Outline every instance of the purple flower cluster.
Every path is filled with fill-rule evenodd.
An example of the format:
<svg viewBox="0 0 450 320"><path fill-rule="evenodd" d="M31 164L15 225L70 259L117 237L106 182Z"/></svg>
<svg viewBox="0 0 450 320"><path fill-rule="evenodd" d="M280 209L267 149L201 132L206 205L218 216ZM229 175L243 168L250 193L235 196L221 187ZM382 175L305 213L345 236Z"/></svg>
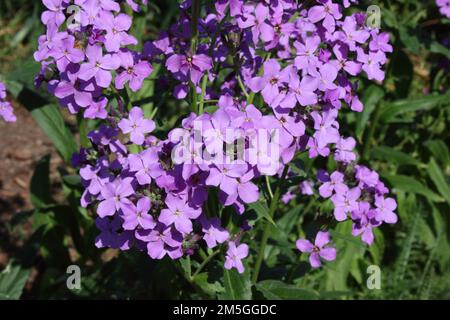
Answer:
<svg viewBox="0 0 450 320"><path fill-rule="evenodd" d="M378 174L364 166L357 165L353 168L349 167L342 171L335 171L330 175L324 172L319 172L318 180L323 183L319 189L320 195L325 198L330 198L334 207L334 216L337 221L343 221L350 217L353 222L353 236L362 235L362 240L369 245L373 244L374 237L372 229L379 226L383 223L393 224L397 222L397 216L394 212L397 206L396 201L392 198L386 197L388 190L380 180Z"/></svg>
<svg viewBox="0 0 450 320"><path fill-rule="evenodd" d="M174 145L170 140L158 141L155 137L148 135L154 128L154 122L144 118L140 108L134 107L130 112L128 119L123 119L118 125L123 134L128 135L133 144L137 139L144 150L138 153L130 153L125 146L118 140L119 130L103 126L88 135L94 147L81 152L75 159L77 165L81 165L80 175L86 189L82 198L82 206L97 203L97 225L101 231L96 241L98 247L111 247L125 250L134 246L142 250L147 250L150 257L160 259L167 255L174 259L178 258L196 246L197 241L193 231L201 232L208 247L213 248L229 239L229 233L220 226L220 221L216 218L209 218L202 212L201 208L207 196L206 177L202 172L190 172L183 177L183 165L173 165L171 158L171 151Z"/></svg>
<svg viewBox="0 0 450 320"><path fill-rule="evenodd" d="M349 214L354 223L354 235L363 234L363 240L370 243L372 227L395 222L395 200L383 196L388 192L376 173L356 164L355 139L341 135L338 117L340 110L362 111L363 107L356 93L358 86L356 76L363 74L370 80L383 81L383 67L392 48L387 34L365 26L365 14L345 15L344 10L357 0L344 1L343 6L328 0L300 3L290 0L266 0L262 1L218 0L212 8L205 8L205 15L194 18L190 8L196 1L183 1L179 20L156 40L145 43L142 54L127 47L138 42L128 33L132 22L131 17L123 13L118 2L111 0L74 0L80 9L78 25L64 28L73 0L43 0L48 9L41 17L47 28L46 35L41 36L35 58L43 64L37 83L47 82L49 90L73 113L83 112L85 118L108 119L108 125L102 125L88 135L93 147L81 151L75 158L85 188L81 205L95 208L100 233L96 241L97 247L146 250L152 259L161 259L166 256L175 259L191 254L202 245L209 248L226 247L225 268L244 272L242 260L249 255L249 246L240 242L250 228L245 220L238 231L226 230L217 212L212 211L208 201L212 194L218 195L214 201L223 207L232 206L238 214L243 214L247 204L260 200L260 184L263 176L283 177L290 163L299 152L306 152L310 158L331 156L343 167L356 169L352 177L346 170L319 177L321 195L333 199L336 220L343 221ZM124 98L125 84L133 91L138 91L156 63L165 68L163 84L173 84L173 96L178 99L189 98L193 113L182 120L180 127L172 129L165 140L152 136L156 124L145 116L140 106L128 107ZM327 232L319 232L314 245L303 240L296 242L300 251L310 253L312 267L320 267L320 258L334 261L336 254ZM304 181L301 185L302 195L313 195L313 181ZM203 105L217 100L217 111L203 113ZM125 1L134 10L139 10L134 1ZM287 193L282 200L287 203L294 195Z"/></svg>
<svg viewBox="0 0 450 320"><path fill-rule="evenodd" d="M6 88L5 84L0 81L0 117L1 117L7 122L14 122L16 121L16 117L14 114L12 105L7 101L6 100L6 96L7 96L6 92Z"/></svg>
<svg viewBox="0 0 450 320"><path fill-rule="evenodd" d="M368 245L372 245L374 238L373 229L380 226L384 223L391 224L395 224L398 218L395 212L397 205L394 199L386 196L389 191L380 180L378 173L364 166L352 163L341 165L339 170L334 171L330 174L323 170L318 171L317 179L319 184L318 191L319 195L323 198L330 199L334 207L333 214L336 221L339 222L345 221L349 218L353 221L352 236L361 236L361 240ZM314 193L310 182L304 180L300 186L300 192L304 195L313 195ZM303 252L311 252L305 244L307 240L299 240L296 247ZM292 190L283 195L283 202L288 203L296 197ZM309 261L314 268L320 266L320 258L311 256ZM323 258L328 261L334 260L335 255Z"/></svg>
<svg viewBox="0 0 450 320"><path fill-rule="evenodd" d="M122 13L119 3L113 0L42 0L47 9L42 15L41 20L46 26L46 33L40 37L38 49L34 55L36 61L41 62L41 71L36 80L37 86L44 82L48 83L48 90L59 99L60 104L68 108L72 114L83 111L85 118L104 119L113 112L112 97L115 90L122 90L127 83L132 91L138 91L142 86L144 79L150 75L153 69L151 65L141 53L131 50L128 46L137 44L137 40L128 32L132 24L132 19L129 15ZM138 10L137 4L132 1L126 1L134 10Z"/></svg>
<svg viewBox="0 0 450 320"><path fill-rule="evenodd" d="M436 0L436 3L439 8L440 13L447 18L450 19L450 1L448 0Z"/></svg>

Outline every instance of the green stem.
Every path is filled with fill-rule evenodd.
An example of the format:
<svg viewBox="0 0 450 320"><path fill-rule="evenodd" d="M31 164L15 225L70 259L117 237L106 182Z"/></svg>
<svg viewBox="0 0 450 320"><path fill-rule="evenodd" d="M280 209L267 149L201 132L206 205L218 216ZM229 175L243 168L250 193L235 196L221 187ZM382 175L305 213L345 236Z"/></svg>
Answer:
<svg viewBox="0 0 450 320"><path fill-rule="evenodd" d="M369 153L370 148L372 144L376 126L377 126L380 116L382 107L379 103L376 106L375 114L372 122L371 123L368 133L365 140L362 156L363 156L363 159L368 159Z"/></svg>
<svg viewBox="0 0 450 320"><path fill-rule="evenodd" d="M198 252L202 259L205 260L207 258L207 254L205 252L201 247Z"/></svg>
<svg viewBox="0 0 450 320"><path fill-rule="evenodd" d="M191 10L192 8L191 27L191 53L194 54L196 53L197 40L198 36L198 22L200 14L201 6L201 0L193 0Z"/></svg>
<svg viewBox="0 0 450 320"><path fill-rule="evenodd" d="M201 88L202 89L202 93L200 98L200 102L198 110L198 113L199 115L203 113L205 100L206 88L208 80L208 74L207 74L203 76Z"/></svg>
<svg viewBox="0 0 450 320"><path fill-rule="evenodd" d="M261 266L264 258L265 248L269 239L270 233L272 227L270 221L265 221L265 227L264 229L260 247L258 253L257 259L254 270L252 278L252 283L255 284L257 282ZM285 178L288 172L289 167L285 166L281 177L279 181L276 189L272 199L270 203L269 215L272 220L277 209L279 201L281 194L281 186L282 182Z"/></svg>
<svg viewBox="0 0 450 320"><path fill-rule="evenodd" d="M198 22L200 14L201 8L201 0L193 0L191 10L192 8L191 25L191 46L190 50L192 55L195 55L197 47L198 33ZM196 90L196 86L191 80L192 101L192 105L191 107L192 111L198 114L198 95Z"/></svg>
<svg viewBox="0 0 450 320"><path fill-rule="evenodd" d="M198 114L198 95L196 90L196 86L195 84L191 82L191 86L190 84L192 94L192 98L191 109L193 112Z"/></svg>
<svg viewBox="0 0 450 320"><path fill-rule="evenodd" d="M159 109L157 106L152 112L149 118L149 119L153 119L158 111Z"/></svg>
<svg viewBox="0 0 450 320"><path fill-rule="evenodd" d="M237 77L236 77L241 90L242 90L243 94L245 95L246 99L249 99L249 95L246 89L245 88L245 87L240 76L238 74Z"/></svg>
<svg viewBox="0 0 450 320"><path fill-rule="evenodd" d="M78 116L77 114L77 119L80 136L80 145L85 148L87 148L90 146L90 142L88 137L88 126L87 119L85 119L79 114Z"/></svg>
<svg viewBox="0 0 450 320"><path fill-rule="evenodd" d="M126 86L123 91L123 95L125 98L125 104L124 108L125 107L127 111L130 111L132 107L131 102L130 95L128 91L128 89Z"/></svg>
<svg viewBox="0 0 450 320"><path fill-rule="evenodd" d="M220 252L220 250L216 250L207 257L201 264L195 272L191 278L192 278L193 281L195 278L203 269L212 259L213 258Z"/></svg>
<svg viewBox="0 0 450 320"><path fill-rule="evenodd" d="M272 188L271 188L269 176L265 176L266 183L268 191L269 194L271 199L273 199L274 195L272 191Z"/></svg>

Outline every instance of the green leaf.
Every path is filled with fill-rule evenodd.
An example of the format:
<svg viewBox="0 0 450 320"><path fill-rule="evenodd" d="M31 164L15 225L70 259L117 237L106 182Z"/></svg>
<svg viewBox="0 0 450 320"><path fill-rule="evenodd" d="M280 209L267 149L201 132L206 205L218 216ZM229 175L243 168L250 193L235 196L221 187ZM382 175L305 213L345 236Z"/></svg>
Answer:
<svg viewBox="0 0 450 320"><path fill-rule="evenodd" d="M214 297L217 293L221 293L225 291L224 287L221 285L219 281L213 280L209 280L209 276L208 273L204 272L195 276L194 281L204 292Z"/></svg>
<svg viewBox="0 0 450 320"><path fill-rule="evenodd" d="M223 279L225 291L220 297L221 299L232 300L248 300L252 297L250 276L249 276L248 267L245 273L240 274L234 269L228 270L224 268L224 274Z"/></svg>
<svg viewBox="0 0 450 320"><path fill-rule="evenodd" d="M400 26L399 28L399 32L400 38L401 40L408 49L412 52L416 54L418 54L421 47L421 43L418 37L417 38L417 33L411 28L404 26Z"/></svg>
<svg viewBox="0 0 450 320"><path fill-rule="evenodd" d="M374 110L377 104L381 101L384 96L384 90L378 86L374 85L370 85L364 92L364 94L362 98L362 102L364 106L363 111L357 115L358 119L356 122L356 135L359 141L362 141L363 134L369 120L370 116Z"/></svg>
<svg viewBox="0 0 450 320"><path fill-rule="evenodd" d="M204 113L213 114L214 112L218 110L218 106L216 105L211 105L204 107Z"/></svg>
<svg viewBox="0 0 450 320"><path fill-rule="evenodd" d="M430 46L429 50L434 53L442 54L446 56L446 57L450 59L450 49L449 49L446 47L435 41L433 41Z"/></svg>
<svg viewBox="0 0 450 320"><path fill-rule="evenodd" d="M450 153L447 145L441 140L429 140L424 143L424 144L430 151L434 157L435 158L440 161L441 161L443 165L448 166L450 165Z"/></svg>
<svg viewBox="0 0 450 320"><path fill-rule="evenodd" d="M383 7L382 10L382 15L383 19L387 26L397 29L398 27L398 22L399 24L398 18L394 12L393 11Z"/></svg>
<svg viewBox="0 0 450 320"><path fill-rule="evenodd" d="M266 202L261 201L257 201L259 202L252 203L248 205L248 207L254 210L260 218L264 218L276 227L276 223L274 221L270 216L269 211L269 209Z"/></svg>
<svg viewBox="0 0 450 320"><path fill-rule="evenodd" d="M32 204L37 208L41 208L45 207L49 205L53 202L51 195L50 182L50 155L47 155L40 159L40 160L37 164L31 180L30 186L31 200Z"/></svg>
<svg viewBox="0 0 450 320"><path fill-rule="evenodd" d="M32 91L34 95L38 95L34 85L34 80L35 76L39 73L40 69L40 64L34 60L31 54L25 59L17 59L13 67L6 77L9 83L14 82L20 83L25 87L23 88L29 91ZM19 95L19 101L24 102L23 98L27 98L29 103L30 104L40 103L37 101L30 100L31 96L29 96L30 92L27 92L23 97ZM24 103L24 105L27 109L30 106ZM25 92L20 92L21 95Z"/></svg>
<svg viewBox="0 0 450 320"><path fill-rule="evenodd" d="M393 186L393 187L398 189L404 191L425 196L432 201L438 202L443 201L443 198L441 197L417 180L411 177L403 175L386 175L382 176L389 181Z"/></svg>
<svg viewBox="0 0 450 320"><path fill-rule="evenodd" d="M382 146L380 147L376 147L371 150L371 155L376 159L385 160L389 162L394 162L400 165L418 165L421 163L420 162L409 155L405 153L386 146Z"/></svg>
<svg viewBox="0 0 450 320"><path fill-rule="evenodd" d="M73 188L77 188L82 186L81 181L81 177L78 175L66 175L62 177L64 183L68 185L69 187Z"/></svg>
<svg viewBox="0 0 450 320"><path fill-rule="evenodd" d="M422 241L426 244L427 248L433 248L436 242L436 238L433 232L430 227L426 221L426 220L421 217L419 218L418 229L418 235Z"/></svg>
<svg viewBox="0 0 450 320"><path fill-rule="evenodd" d="M181 268L184 273L186 278L191 279L192 275L191 265L191 261L189 256L185 257L187 258L183 258L179 259L179 260L181 267Z"/></svg>
<svg viewBox="0 0 450 320"><path fill-rule="evenodd" d="M446 180L442 171L434 159L435 158L431 158L430 162L427 168L427 171L431 179L439 192L447 201L450 205L450 188Z"/></svg>
<svg viewBox="0 0 450 320"><path fill-rule="evenodd" d="M351 237L346 235L351 234L352 226L351 221L344 221L346 222L339 223L336 228L332 233L333 240L335 243L339 253L336 260L328 263L323 266L328 269L327 270L325 282L325 289L328 291L348 291L349 276L355 278L357 264L357 260L362 258L364 253L366 250L366 246L357 238L351 239Z"/></svg>
<svg viewBox="0 0 450 320"><path fill-rule="evenodd" d="M264 295L264 297L270 300L315 300L319 299L319 295L316 291L308 289L299 288L293 285L286 284L281 281L275 280L265 280L256 284L256 288Z"/></svg>
<svg viewBox="0 0 450 320"><path fill-rule="evenodd" d="M283 214L279 220L278 219L277 224L279 231L285 235L288 235L292 230L295 226L295 225L298 221L298 217L300 216L301 212L301 210L305 208L301 206L296 206L287 212Z"/></svg>
<svg viewBox="0 0 450 320"><path fill-rule="evenodd" d="M380 121L387 123L396 121L398 116L402 115L409 112L424 111L428 111L443 104L449 103L450 99L450 93L443 95L431 95L426 97L413 100L399 100L391 103L384 106L380 113Z"/></svg>
<svg viewBox="0 0 450 320"><path fill-rule="evenodd" d="M374 243L370 246L368 248L369 251L375 264L380 265L382 262L383 255L385 247L385 243L384 236L382 232L379 228L374 228L373 230L375 238L375 239Z"/></svg>
<svg viewBox="0 0 450 320"><path fill-rule="evenodd" d="M347 243L351 243L356 246L365 249L366 247L366 245L359 240L359 239L341 232L334 230L331 229L329 232L334 239L339 239L346 242Z"/></svg>
<svg viewBox="0 0 450 320"><path fill-rule="evenodd" d="M391 57L389 77L389 81L394 81L390 83L395 87L395 95L397 99L406 99L409 95L411 89L412 81L414 74L414 66L411 60L409 55L403 50L396 50Z"/></svg>
<svg viewBox="0 0 450 320"><path fill-rule="evenodd" d="M0 274L0 300L15 300L19 299L22 293L30 272L30 269L23 269L20 265L15 265L12 260L7 266Z"/></svg>
<svg viewBox="0 0 450 320"><path fill-rule="evenodd" d="M35 22L34 17L29 17L25 22L21 29L18 31L16 33L10 44L11 48L15 48L21 43L22 43L25 38L32 32L34 27L35 27Z"/></svg>
<svg viewBox="0 0 450 320"><path fill-rule="evenodd" d="M70 163L73 153L77 152L78 148L76 143L71 133L65 124L64 120L59 109L56 105L50 104L32 110L31 114L39 124L53 143L60 154L66 163Z"/></svg>
<svg viewBox="0 0 450 320"><path fill-rule="evenodd" d="M89 148L91 145L90 139L88 138L88 134L90 131L88 127L89 127L89 119L85 119L81 113L77 115L78 128L79 132L79 140L81 147L85 148Z"/></svg>
<svg viewBox="0 0 450 320"><path fill-rule="evenodd" d="M73 213L70 207L65 205L55 205L49 207L36 210L33 216L33 228L36 230L40 230L42 236L39 242L39 247L40 255L45 259L47 263L53 267L66 267L71 262L66 240L69 233L72 227L75 227ZM72 238L74 242L78 240Z"/></svg>
<svg viewBox="0 0 450 320"><path fill-rule="evenodd" d="M6 85L8 89L8 93L9 91L15 98L19 98L18 97L24 88L24 84L21 83L17 81L13 81L6 79L4 80L2 79Z"/></svg>

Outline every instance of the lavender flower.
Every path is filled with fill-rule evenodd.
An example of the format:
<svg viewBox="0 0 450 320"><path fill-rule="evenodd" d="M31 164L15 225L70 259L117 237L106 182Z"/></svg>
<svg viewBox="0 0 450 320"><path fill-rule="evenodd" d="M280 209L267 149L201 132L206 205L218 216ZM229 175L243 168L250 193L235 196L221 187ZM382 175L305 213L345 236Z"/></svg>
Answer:
<svg viewBox="0 0 450 320"><path fill-rule="evenodd" d="M98 18L96 22L97 27L102 30L106 31L105 40L105 48L110 52L118 52L121 46L126 45L137 44L137 40L126 32L131 28L132 20L128 15L121 13L115 16L109 11L101 11Z"/></svg>
<svg viewBox="0 0 450 320"><path fill-rule="evenodd" d="M137 107L133 107L130 111L128 119L123 119L119 122L118 126L124 134L130 134L130 141L138 145L142 145L144 142L145 134L152 132L155 128L155 123L151 120L144 118L144 114L141 108Z"/></svg>
<svg viewBox="0 0 450 320"><path fill-rule="evenodd" d="M247 257L248 255L248 246L245 244L241 244L237 246L235 242L228 242L228 250L226 256L226 260L224 266L225 268L229 270L233 268L236 268L239 273L243 273L244 271L244 267L241 260Z"/></svg>
<svg viewBox="0 0 450 320"><path fill-rule="evenodd" d="M310 253L309 259L310 263L313 268L318 268L322 265L320 258L321 258L327 261L332 261L336 259L336 249L329 246L331 241L329 233L325 232L319 231L316 236L315 240L313 245L310 241L305 239L301 239L297 240L296 245L297 249L303 253Z"/></svg>
<svg viewBox="0 0 450 320"><path fill-rule="evenodd" d="M220 219L216 218L209 220L204 216L201 221L202 226L202 230L204 234L203 238L207 244L208 248L214 248L219 244L223 243L229 239L229 232L220 226Z"/></svg>
<svg viewBox="0 0 450 320"><path fill-rule="evenodd" d="M86 56L89 60L89 63L82 64L80 70L78 77L83 80L87 81L94 78L98 86L105 88L109 87L112 80L112 75L110 71L118 69L120 65L120 60L118 56L109 54L103 56L102 52L102 48L98 45L94 45L92 46L88 46L86 50Z"/></svg>
<svg viewBox="0 0 450 320"><path fill-rule="evenodd" d="M151 74L153 70L151 65L146 61L140 60L136 64L133 55L129 52L119 52L119 56L121 61L121 68L123 71L116 77L115 81L115 85L118 90L123 89L125 84L128 83L132 91L136 92L141 88L144 80Z"/></svg>
<svg viewBox="0 0 450 320"><path fill-rule="evenodd" d="M117 211L122 210L127 210L131 203L131 202L127 197L135 193L131 183L130 179L119 180L117 179L110 183L105 184L101 189L100 193L104 200L100 202L98 207L97 212L100 217L110 216L114 215Z"/></svg>
<svg viewBox="0 0 450 320"><path fill-rule="evenodd" d="M159 221L166 225L170 225L174 224L175 228L180 232L186 234L190 233L192 230L192 223L191 219L197 218L201 213L198 209L191 208L186 201L177 197L169 196L166 200L167 209L163 209L159 217Z"/></svg>
<svg viewBox="0 0 450 320"><path fill-rule="evenodd" d="M198 84L204 72L210 70L212 67L212 62L211 58L204 54L200 54L192 55L188 54L186 55L178 54L174 54L167 59L166 65L169 70L174 73L180 73L185 76L190 78L194 84Z"/></svg>

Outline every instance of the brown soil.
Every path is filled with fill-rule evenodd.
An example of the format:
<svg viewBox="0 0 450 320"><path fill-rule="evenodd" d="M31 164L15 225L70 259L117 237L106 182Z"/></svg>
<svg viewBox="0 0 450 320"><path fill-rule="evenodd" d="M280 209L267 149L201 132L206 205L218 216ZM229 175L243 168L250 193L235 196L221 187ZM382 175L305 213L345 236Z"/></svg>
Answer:
<svg viewBox="0 0 450 320"><path fill-rule="evenodd" d="M14 103L15 112L17 119L17 123L6 123L0 118L0 270L5 266L16 248L20 246L22 241L31 233L31 223L29 220L23 224L14 232L9 228L8 223L14 215L24 211L32 209L29 193L29 184L37 161L47 154L52 154L52 168L56 167L61 162L48 138L26 109ZM53 168L51 172L56 172Z"/></svg>

